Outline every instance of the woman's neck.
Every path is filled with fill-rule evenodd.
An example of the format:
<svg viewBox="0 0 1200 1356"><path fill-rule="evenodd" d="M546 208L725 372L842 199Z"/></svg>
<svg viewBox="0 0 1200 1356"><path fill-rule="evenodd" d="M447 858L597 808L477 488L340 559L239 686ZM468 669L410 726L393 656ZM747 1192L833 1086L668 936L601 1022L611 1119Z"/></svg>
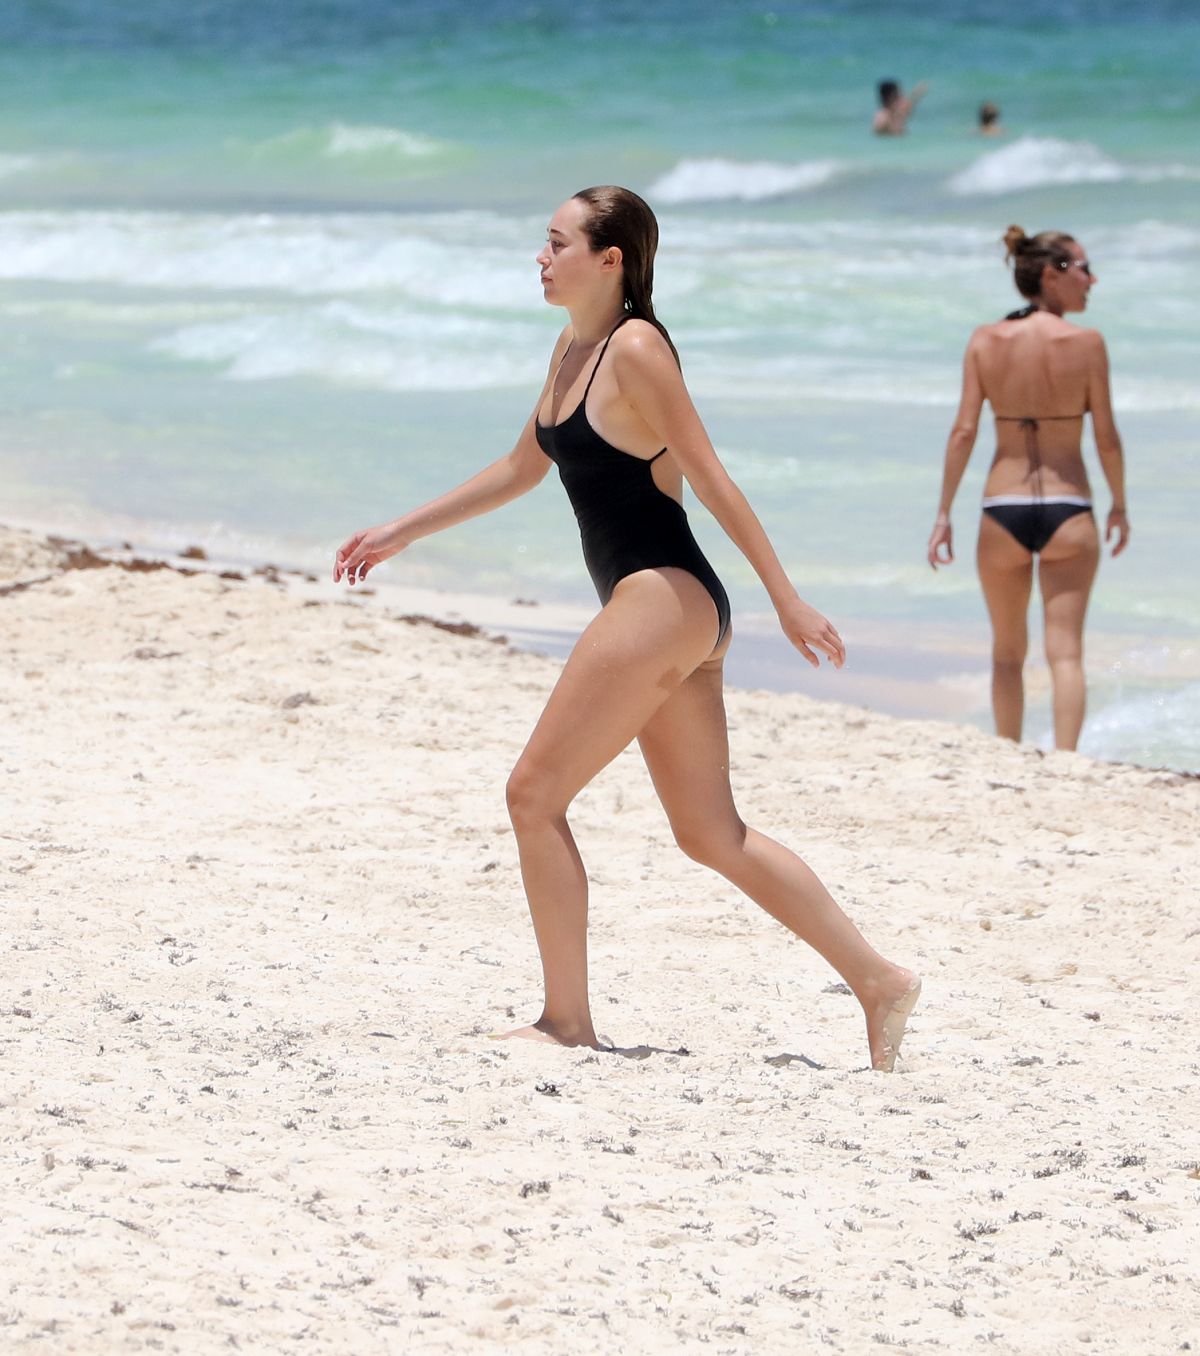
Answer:
<svg viewBox="0 0 1200 1356"><path fill-rule="evenodd" d="M1035 310L1047 312L1056 316L1062 318L1064 314L1064 308L1059 304L1042 296L1039 296L1031 301L1031 305Z"/></svg>
<svg viewBox="0 0 1200 1356"><path fill-rule="evenodd" d="M625 313L623 301L618 298L607 298L594 304L582 305L568 309L574 341L580 346L591 347L603 342L612 332Z"/></svg>

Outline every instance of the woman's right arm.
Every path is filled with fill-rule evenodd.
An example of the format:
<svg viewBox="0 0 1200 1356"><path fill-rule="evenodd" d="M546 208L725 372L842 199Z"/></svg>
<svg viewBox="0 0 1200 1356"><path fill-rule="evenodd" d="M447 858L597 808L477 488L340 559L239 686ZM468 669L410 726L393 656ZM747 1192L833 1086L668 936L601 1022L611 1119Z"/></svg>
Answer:
<svg viewBox="0 0 1200 1356"><path fill-rule="evenodd" d="M978 369L979 331L975 331L968 343L964 357L961 400L947 443L939 508L927 547L927 557L934 570L940 564L950 564L954 559L950 518L951 507L975 444L984 393Z"/></svg>
<svg viewBox="0 0 1200 1356"><path fill-rule="evenodd" d="M1094 436L1101 467L1112 497L1112 505L1106 522L1105 541L1110 542L1115 534L1117 540L1111 555L1120 555L1129 541L1130 529L1126 511L1123 450L1112 409L1107 351L1102 336L1094 330L1086 335L1089 344L1088 383L1088 408L1092 415Z"/></svg>
<svg viewBox="0 0 1200 1356"><path fill-rule="evenodd" d="M373 567L403 550L416 541L498 508L534 488L545 476L551 463L536 441L535 422L553 371L566 348L565 333L556 345L549 372L537 402L513 449L465 482L436 499L392 521L354 533L336 552L333 575L334 583L345 577L351 585L362 581Z"/></svg>

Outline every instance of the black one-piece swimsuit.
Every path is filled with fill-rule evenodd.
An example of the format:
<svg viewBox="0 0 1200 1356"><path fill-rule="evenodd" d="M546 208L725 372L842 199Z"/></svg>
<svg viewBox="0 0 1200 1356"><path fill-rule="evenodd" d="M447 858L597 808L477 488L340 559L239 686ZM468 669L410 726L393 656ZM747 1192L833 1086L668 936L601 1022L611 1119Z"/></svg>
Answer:
<svg viewBox="0 0 1200 1356"><path fill-rule="evenodd" d="M584 559L602 604L608 602L618 582L639 570L669 567L681 568L697 578L711 595L718 615L718 645L729 631L731 610L724 588L694 539L683 506L659 488L653 479L652 464L667 448L647 460L614 447L594 431L585 413L588 393L612 337L622 320L606 339L578 406L564 421L548 426L534 421L538 445L556 465L579 526Z"/></svg>

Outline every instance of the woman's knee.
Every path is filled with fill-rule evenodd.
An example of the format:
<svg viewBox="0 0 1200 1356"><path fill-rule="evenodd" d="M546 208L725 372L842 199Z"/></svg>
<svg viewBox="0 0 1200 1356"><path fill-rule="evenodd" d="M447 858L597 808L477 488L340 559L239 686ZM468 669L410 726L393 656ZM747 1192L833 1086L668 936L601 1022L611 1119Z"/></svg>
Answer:
<svg viewBox="0 0 1200 1356"><path fill-rule="evenodd" d="M992 658L993 670L997 672L1012 675L1018 675L1022 672L1027 654L1027 644L1023 643L1019 644L1012 643L1002 644L998 643L993 645Z"/></svg>
<svg viewBox="0 0 1200 1356"><path fill-rule="evenodd" d="M714 824L710 821L674 822L672 828L676 843L682 852L693 861L718 871L724 870L743 849L747 828L739 818L729 823Z"/></svg>
<svg viewBox="0 0 1200 1356"><path fill-rule="evenodd" d="M1082 665L1083 655L1083 638L1081 633L1076 633L1073 629L1064 627L1048 627L1044 639L1045 652L1047 661L1052 667Z"/></svg>
<svg viewBox="0 0 1200 1356"><path fill-rule="evenodd" d="M1048 636L1045 645L1045 660L1052 669L1060 670L1083 669L1083 646L1067 639L1056 645Z"/></svg>
<svg viewBox="0 0 1200 1356"><path fill-rule="evenodd" d="M565 812L565 806L559 804L550 777L533 762L521 759L513 769L506 784L506 800L510 818L515 828L519 828L552 818Z"/></svg>

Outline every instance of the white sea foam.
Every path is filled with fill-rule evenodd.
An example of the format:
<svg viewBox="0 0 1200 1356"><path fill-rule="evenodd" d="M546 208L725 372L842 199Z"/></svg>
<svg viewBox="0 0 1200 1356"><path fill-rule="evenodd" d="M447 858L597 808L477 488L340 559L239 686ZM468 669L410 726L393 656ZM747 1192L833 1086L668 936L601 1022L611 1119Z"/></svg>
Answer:
<svg viewBox="0 0 1200 1356"><path fill-rule="evenodd" d="M1140 692L1120 697L1090 712L1080 743L1080 751L1095 757L1135 761L1145 764L1161 764L1187 770L1200 769L1200 682L1179 687Z"/></svg>
<svg viewBox="0 0 1200 1356"><path fill-rule="evenodd" d="M39 162L37 157L28 155L5 153L0 153L0 179L4 179L28 172L36 167Z"/></svg>
<svg viewBox="0 0 1200 1356"><path fill-rule="evenodd" d="M1088 141L1073 142L1051 137L1022 137L1009 145L983 155L970 166L950 179L947 186L951 192L961 196L991 196L1051 185L1132 181L1145 183L1200 178L1200 167L1172 164L1138 166L1121 163Z"/></svg>
<svg viewBox="0 0 1200 1356"><path fill-rule="evenodd" d="M335 123L327 131L328 154L332 156L350 156L385 152L413 158L426 158L437 154L445 148L444 144L431 138L396 128L373 125L351 125Z"/></svg>
<svg viewBox="0 0 1200 1356"><path fill-rule="evenodd" d="M86 212L19 212L0 214L0 279L104 283L146 288L283 291L303 295L393 290L439 304L526 309L538 296L532 239L523 240L524 249L506 241L504 228L492 219L465 213L423 217L418 225L389 214L298 216L265 214L228 216L168 213Z"/></svg>
<svg viewBox="0 0 1200 1356"><path fill-rule="evenodd" d="M229 380L256 381L298 377L316 378L334 384L397 391L460 391L536 385L544 372L544 335L533 326L444 315L424 316L335 302L317 307L245 314L234 319L185 326L151 343L152 350L186 360L220 365Z"/></svg>
<svg viewBox="0 0 1200 1356"><path fill-rule="evenodd" d="M829 182L841 172L843 165L835 160L818 160L787 164L766 161L742 162L716 158L712 159L685 159L651 185L646 194L654 202L667 205L722 201L761 201L819 187Z"/></svg>
<svg viewBox="0 0 1200 1356"><path fill-rule="evenodd" d="M455 148L450 144L422 134L391 126L334 122L326 125L301 127L252 143L248 149L257 158L270 158L277 155L306 154L320 158L336 159L373 157L396 163L408 161L426 161Z"/></svg>

